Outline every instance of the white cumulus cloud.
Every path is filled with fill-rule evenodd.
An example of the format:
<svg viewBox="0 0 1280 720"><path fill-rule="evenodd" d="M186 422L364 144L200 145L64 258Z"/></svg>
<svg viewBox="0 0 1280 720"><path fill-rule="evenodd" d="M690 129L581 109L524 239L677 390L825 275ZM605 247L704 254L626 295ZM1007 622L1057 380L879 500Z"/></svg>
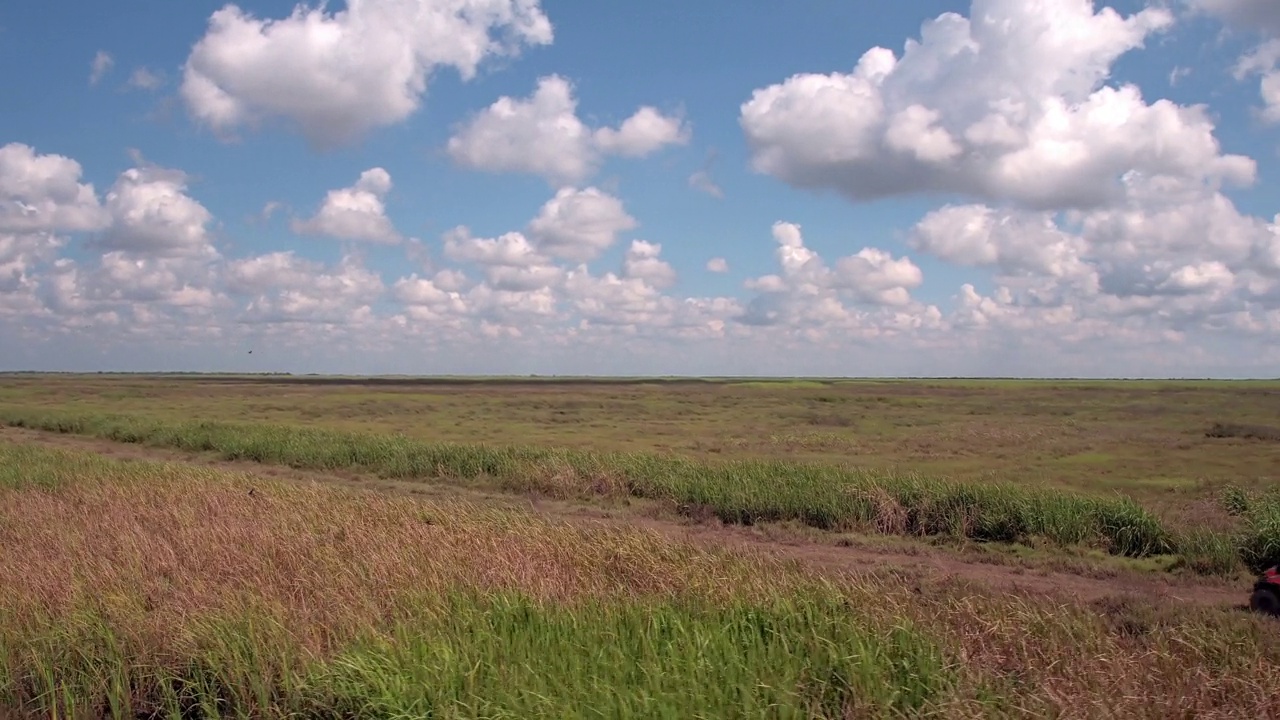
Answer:
<svg viewBox="0 0 1280 720"><path fill-rule="evenodd" d="M779 221L772 226L773 238L779 244L775 252L781 272L747 280L746 287L759 293L747 306L742 321L754 325L836 326L861 323L864 314L845 305L845 299L860 305L900 307L908 310L914 304L909 292L923 282L923 272L907 258L894 258L890 253L874 248L864 248L853 255L838 259L834 269L829 268L817 252L805 246L800 225Z"/></svg>
<svg viewBox="0 0 1280 720"><path fill-rule="evenodd" d="M623 277L639 279L658 289L666 289L676 282L677 274L673 267L660 257L662 245L641 240L633 240L624 258Z"/></svg>
<svg viewBox="0 0 1280 720"><path fill-rule="evenodd" d="M0 234L0 315L40 314L43 308L38 296L41 277L41 266L54 260L58 252L65 244L61 239L48 233Z"/></svg>
<svg viewBox="0 0 1280 720"><path fill-rule="evenodd" d="M251 298L242 315L244 321L269 324L278 323L337 324L358 323L372 312L370 306L385 292L385 286L379 274L366 268L356 258L346 257L335 267L329 268L289 252L278 252L230 262L227 267L228 289Z"/></svg>
<svg viewBox="0 0 1280 720"><path fill-rule="evenodd" d="M647 106L641 108L616 129L605 127L597 129L592 136L600 152L628 157L641 157L650 154L667 145L686 143L689 138L688 128L677 118L666 116L652 107Z"/></svg>
<svg viewBox="0 0 1280 720"><path fill-rule="evenodd" d="M477 357L492 371L611 372L625 368L639 372L778 373L1126 373L1271 371L1280 359L1280 216L1267 220L1241 212L1210 179L1139 171L1125 172L1118 196L1107 204L1064 212L958 199L924 214L906 236L912 257L884 248L854 246L836 253L820 253L796 222L772 226L776 271L746 280L742 299L676 292L677 268L662 255L668 243L623 237L638 224L619 199L597 188L562 188L520 230L477 238L463 225L446 232L428 259L423 242L407 242L405 271L387 276L352 255L328 264L265 248L248 257L226 259L213 247L217 219L191 195L186 174L144 162L118 175L101 203L74 160L13 143L0 149L0 363L93 362L114 347L134 358L159 350L190 353L198 364L253 343L255 365L276 352L283 369L302 369L307 362L332 362L327 371L388 369L419 373L424 352L435 369L474 373ZM375 167L338 193L367 194L378 203L335 203L350 214L318 212L304 224L333 220L347 237L375 237L392 178ZM916 252L970 270L954 282L951 303L928 304ZM588 265L617 251L617 266L597 272ZM930 276L929 295L948 295L939 274ZM728 272L730 261L718 256L706 264L711 272ZM923 128L931 118L919 113L903 121ZM945 143L922 150L943 155Z"/></svg>
<svg viewBox="0 0 1280 720"><path fill-rule="evenodd" d="M667 145L687 143L691 133L681 119L664 115L651 106L642 107L616 129L606 127L591 129L577 117L577 104L571 84L559 75L541 77L532 95L525 100L504 96L468 120L447 143L447 151L457 164L476 169L497 172L519 172L536 174L559 186L583 182L597 171L605 155L640 157L650 154Z"/></svg>
<svg viewBox="0 0 1280 720"><path fill-rule="evenodd" d="M324 6L296 5L288 17L276 19L260 18L232 3L212 13L206 33L194 46L184 66L181 94L192 117L225 135L271 118L283 118L295 124L314 145L327 146L349 142L370 129L403 121L420 107L431 73L438 67L453 67L463 79L471 79L486 57L517 54L524 46L550 44L553 36L551 24L535 0L348 0L345 10L331 12Z"/></svg>
<svg viewBox="0 0 1280 720"><path fill-rule="evenodd" d="M81 278L80 294L99 303L153 304L157 307L150 312L161 313L176 309L211 309L225 301L225 297L213 287L213 280L206 267L181 259L139 256L126 251L112 251L103 255L97 266Z"/></svg>
<svg viewBox="0 0 1280 720"><path fill-rule="evenodd" d="M1254 179L1255 165L1251 159L1221 153L1209 114L1201 107L1182 107L1165 100L1147 103L1136 85L1104 86L1113 62L1174 21L1170 11L1155 6L1126 17L1110 8L1095 9L1089 0L973 0L969 18L947 12L923 24L920 40L911 40L900 58L884 47L866 50L851 73L800 74L756 91L741 107L740 122L751 148L754 168L798 187L835 190L854 200L927 192L957 193L985 200L1005 201L1036 209L1094 207L1118 201L1124 194L1122 179L1127 172L1249 184Z"/></svg>
<svg viewBox="0 0 1280 720"><path fill-rule="evenodd" d="M530 222L528 228L540 251L556 257L576 261L586 261L596 257L615 242L618 233L638 227L637 221L626 212L620 199L593 187L583 189L563 188L541 208L539 215Z"/></svg>
<svg viewBox="0 0 1280 720"><path fill-rule="evenodd" d="M929 213L915 226L911 242L913 247L959 266L995 266L1007 275L1029 274L1061 277L1077 271L1080 266L1079 256L1083 252L1082 241L1058 228L1050 214L1029 212L1004 214L984 205L944 206Z"/></svg>
<svg viewBox="0 0 1280 720"><path fill-rule="evenodd" d="M1076 323L1104 336L1129 331L1155 337L1161 333L1248 326L1241 318L1258 318L1280 307L1280 235L1275 224L1241 213L1223 194L1197 186L1131 177L1126 201L1120 205L1056 218L1044 213L970 205L945 207L925 215L912 232L912 246L955 264L996 268L997 290L989 297L981 297L971 288L963 293L957 321L961 325L998 326L1021 332L1053 324Z"/></svg>
<svg viewBox="0 0 1280 720"><path fill-rule="evenodd" d="M291 224L292 229L299 234L315 234L341 239L387 244L396 244L402 239L387 216L383 199L392 187L392 180L388 172L379 166L363 172L353 186L329 191L315 216L304 220L295 219Z"/></svg>
<svg viewBox="0 0 1280 720"><path fill-rule="evenodd" d="M39 154L30 146L20 143L11 143L0 147L0 232L81 231L100 228L107 219L92 184L80 182L82 171L80 164L71 158L55 154Z"/></svg>
<svg viewBox="0 0 1280 720"><path fill-rule="evenodd" d="M89 236L86 248L104 251L100 256L78 261L60 257L44 268L43 299L63 329L82 327L86 324L120 323L127 337L169 338L181 343L202 334L219 332L214 321L216 312L227 305L227 299L218 286L217 265L221 258L209 229L215 218L205 206L187 194L189 177L182 171L154 166L135 154L138 165L121 173L106 193L100 211L101 219L92 229L102 231Z"/></svg>
<svg viewBox="0 0 1280 720"><path fill-rule="evenodd" d="M111 219L100 240L102 247L146 256L172 258L211 258L217 256L208 228L214 217L203 205L186 194L188 177L183 171L146 165L125 170L105 195L104 207Z"/></svg>
<svg viewBox="0 0 1280 720"><path fill-rule="evenodd" d="M482 266L489 284L495 289L507 291L531 291L553 286L563 277L564 271L536 249L534 245L521 232L509 232L497 238L489 239L472 237L466 227L459 227L445 235L444 255L453 261L468 262Z"/></svg>

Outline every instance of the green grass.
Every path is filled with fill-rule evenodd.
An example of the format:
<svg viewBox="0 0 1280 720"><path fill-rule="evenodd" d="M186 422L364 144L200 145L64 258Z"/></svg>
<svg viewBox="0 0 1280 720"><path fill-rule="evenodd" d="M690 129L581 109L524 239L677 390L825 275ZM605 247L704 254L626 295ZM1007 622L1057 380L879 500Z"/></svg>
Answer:
<svg viewBox="0 0 1280 720"><path fill-rule="evenodd" d="M317 688L303 691L326 715L372 717L612 717L684 718L694 711L701 717L755 717L838 718L854 707L902 712L917 710L958 683L936 646L907 626L876 632L864 626L838 600L795 598L769 604L709 608L674 604L600 603L571 609L538 607L519 596L483 599L456 598L441 616L429 643L422 640L422 624L406 627L381 640L350 649L309 677Z"/></svg>
<svg viewBox="0 0 1280 720"><path fill-rule="evenodd" d="M744 717L841 718L847 708L904 712L918 709L958 683L937 646L909 627L872 629L834 597L782 597L766 603L739 602L723 607L676 601L612 599L565 606L543 603L512 591L485 594L453 591L421 598L415 616L401 618L319 659L300 651L269 613L195 617L185 626L189 637L176 648L182 658L150 657L120 631L145 619L120 619L87 612L33 637L15 638L11 627L0 631L0 655L11 660L0 668L0 707L32 715L76 717L160 712L169 717L248 717L417 718L637 717L641 718Z"/></svg>
<svg viewBox="0 0 1280 720"><path fill-rule="evenodd" d="M1242 529L1236 541L1238 552L1248 567L1256 571L1280 564L1280 492L1274 489L1265 493L1252 492L1233 486L1229 486L1223 490L1221 500L1227 511L1244 519Z"/></svg>

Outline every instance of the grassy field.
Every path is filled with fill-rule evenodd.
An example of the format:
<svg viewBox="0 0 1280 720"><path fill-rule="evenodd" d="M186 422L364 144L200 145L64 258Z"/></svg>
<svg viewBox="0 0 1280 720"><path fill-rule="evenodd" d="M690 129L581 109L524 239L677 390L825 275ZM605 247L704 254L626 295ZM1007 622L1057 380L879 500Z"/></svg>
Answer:
<svg viewBox="0 0 1280 720"><path fill-rule="evenodd" d="M799 565L677 542L642 530L562 525L517 512L293 483L181 465L114 461L93 454L0 444L0 681L0 705L22 716L303 717L1007 717L1258 717L1280 710L1274 689L1280 681L1280 640L1266 622L1247 614L1161 606L1118 600L1076 608L953 584L913 586L889 572L829 578Z"/></svg>
<svg viewBox="0 0 1280 720"><path fill-rule="evenodd" d="M699 525L805 528L830 547L862 536L956 543L1121 562L1154 575L1220 577L1247 599L1247 574L1279 560L1280 382L758 381L497 381L206 376L62 376L0 375L0 425L79 440L74 450L0 441L0 689L0 717L166 716L171 717L1166 717L1253 717L1280 712L1280 635L1274 622L1227 606L1135 597L1123 583L1091 604L882 569L837 572L812 562L687 541L645 526L641 510ZM369 477L412 488L451 487L611 508L623 522L596 526L479 502L354 489ZM317 473L323 484L266 478L271 467ZM144 460L109 460L113 447L138 447ZM182 462L152 462L163 452Z"/></svg>
<svg viewBox="0 0 1280 720"><path fill-rule="evenodd" d="M425 441L559 447L614 452L669 452L700 459L743 458L813 461L881 470L902 469L932 477L1003 481L1096 491L1118 490L1151 500L1224 483L1256 488L1274 483L1280 463L1280 441L1205 437L1215 422L1280 428L1280 382L909 381L883 380L725 381L671 380L622 382L604 381L349 379L305 377L170 376L166 377L0 375L0 405L179 419L264 422L360 432L393 433Z"/></svg>
<svg viewBox="0 0 1280 720"><path fill-rule="evenodd" d="M1086 545L1124 556L1177 555L1184 565L1208 572L1253 571L1280 560L1280 498L1273 491L1280 462L1280 382L884 381L867 380L743 381L718 380L582 381L212 376L9 376L0 379L0 421L317 469L347 468L391 477L477 481L520 492L579 495L613 493L672 502L686 512L736 523L794 521L823 530L870 530L1056 545Z"/></svg>

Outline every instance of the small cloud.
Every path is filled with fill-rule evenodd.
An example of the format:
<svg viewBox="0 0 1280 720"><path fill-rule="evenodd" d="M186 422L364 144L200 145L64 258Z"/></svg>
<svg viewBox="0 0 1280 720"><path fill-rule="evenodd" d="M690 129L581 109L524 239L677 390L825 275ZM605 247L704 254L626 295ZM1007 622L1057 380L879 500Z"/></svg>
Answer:
<svg viewBox="0 0 1280 720"><path fill-rule="evenodd" d="M626 255L623 266L623 278L638 279L653 287L660 289L668 288L676 282L677 274L672 266L660 258L662 246L657 243L651 243L641 240L634 240Z"/></svg>
<svg viewBox="0 0 1280 720"><path fill-rule="evenodd" d="M146 90L157 90L164 82L164 78L162 73L151 70L144 65L135 69L130 76L128 83L129 87Z"/></svg>
<svg viewBox="0 0 1280 720"><path fill-rule="evenodd" d="M701 169L695 172L689 177L688 182L690 187L717 198L724 198L724 192L712 178L710 173L716 161L718 154L715 148L711 148L708 152L707 157Z"/></svg>
<svg viewBox="0 0 1280 720"><path fill-rule="evenodd" d="M539 175L557 187L584 182L596 174L607 156L638 158L648 156L667 146L688 144L691 136L690 128L679 115L664 115L652 106L643 106L616 128L604 127L591 128L579 118L573 85L560 75L539 77L535 91L526 98L503 96L460 126L447 145L447 153L460 166L491 172L521 172Z"/></svg>
<svg viewBox="0 0 1280 720"><path fill-rule="evenodd" d="M720 273L726 273L730 270L726 259L721 257L716 257L709 260L706 265L706 269L711 272Z"/></svg>
<svg viewBox="0 0 1280 720"><path fill-rule="evenodd" d="M96 85L114 65L114 59L110 54L104 51L98 51L91 63L90 85Z"/></svg>
<svg viewBox="0 0 1280 720"><path fill-rule="evenodd" d="M1169 78L1169 85L1172 87L1176 86L1181 79L1187 77L1192 73L1191 68L1179 66L1175 66L1170 73Z"/></svg>
<svg viewBox="0 0 1280 720"><path fill-rule="evenodd" d="M390 244L398 244L402 239L385 213L384 198L392 189L392 180L386 169L375 167L363 172L354 185L329 191L316 215L308 220L294 219L291 224L293 231L300 234L321 235L346 240L354 240Z"/></svg>
<svg viewBox="0 0 1280 720"><path fill-rule="evenodd" d="M722 190L710 177L709 173L704 170L699 170L691 175L688 180L689 186L695 189L717 198L723 198L724 194Z"/></svg>
<svg viewBox="0 0 1280 720"><path fill-rule="evenodd" d="M280 213L289 211L289 206L280 201L271 200L265 203L263 207L260 211L245 215L245 221L250 225L256 227L260 227L268 225L274 216Z"/></svg>

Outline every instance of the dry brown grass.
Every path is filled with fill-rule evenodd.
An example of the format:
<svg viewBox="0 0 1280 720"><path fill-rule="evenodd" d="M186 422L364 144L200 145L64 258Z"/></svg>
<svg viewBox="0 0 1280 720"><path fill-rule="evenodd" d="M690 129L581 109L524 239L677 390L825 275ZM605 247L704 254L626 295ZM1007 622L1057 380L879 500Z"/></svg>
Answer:
<svg viewBox="0 0 1280 720"><path fill-rule="evenodd" d="M53 493L34 488L0 494L0 585L7 587L6 609L18 615L75 612L89 597L147 612L150 630L163 636L193 614L241 609L247 600L280 610L280 621L299 630L307 648L321 653L329 642L405 612L415 597L465 585L482 591L517 590L537 598L560 601L617 594L667 595L677 591L711 596L750 595L771 589L769 561L755 558L761 572L743 573L743 558L678 544L642 530L594 529L540 521L530 516L460 503L426 503L402 497L272 483L189 469L158 471L153 477L77 484ZM718 581L728 575L740 578L730 586Z"/></svg>
<svg viewBox="0 0 1280 720"><path fill-rule="evenodd" d="M1280 697L1273 691L1280 679L1280 638L1274 637L1280 629L1244 616L1235 617L1156 607L1139 599L1117 598L1096 608L1018 597L993 597L979 590L971 594L953 587L945 600L929 608L936 616L922 620L922 628L948 635L963 663L984 668L1009 697L1031 716L1078 718L1135 717L1274 717L1280 710ZM1145 624L1125 623L1124 619L1145 618Z"/></svg>

